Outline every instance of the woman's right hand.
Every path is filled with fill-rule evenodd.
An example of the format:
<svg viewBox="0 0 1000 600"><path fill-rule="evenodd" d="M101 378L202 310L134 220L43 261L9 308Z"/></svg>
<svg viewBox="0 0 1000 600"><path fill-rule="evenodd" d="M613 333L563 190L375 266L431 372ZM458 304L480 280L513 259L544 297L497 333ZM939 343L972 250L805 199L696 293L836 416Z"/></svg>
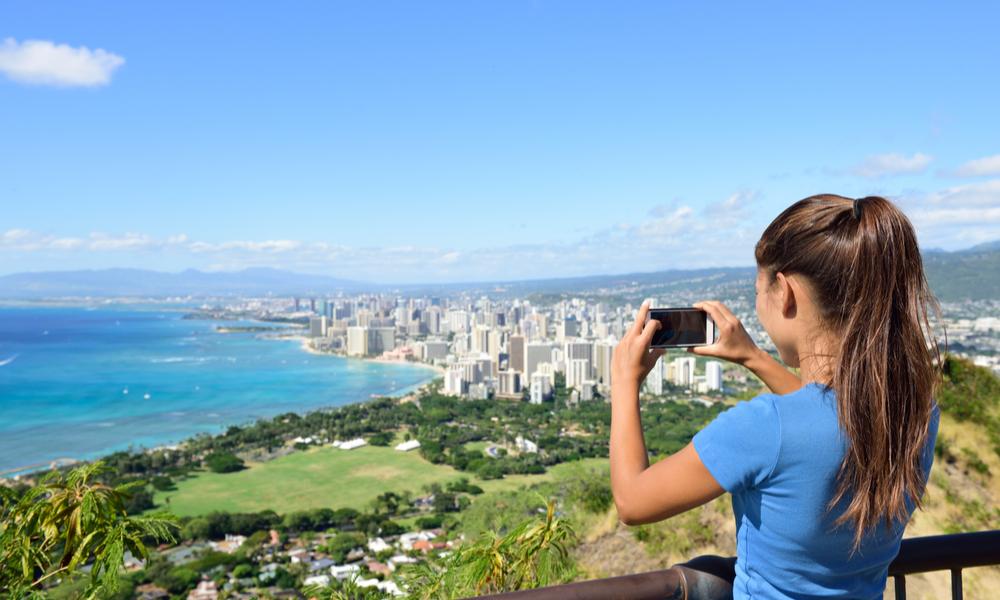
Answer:
<svg viewBox="0 0 1000 600"><path fill-rule="evenodd" d="M705 311L711 316L719 333L718 341L713 344L691 348L688 351L698 355L718 358L744 366L761 352L741 323L724 304L718 301L704 301L693 304L694 307Z"/></svg>

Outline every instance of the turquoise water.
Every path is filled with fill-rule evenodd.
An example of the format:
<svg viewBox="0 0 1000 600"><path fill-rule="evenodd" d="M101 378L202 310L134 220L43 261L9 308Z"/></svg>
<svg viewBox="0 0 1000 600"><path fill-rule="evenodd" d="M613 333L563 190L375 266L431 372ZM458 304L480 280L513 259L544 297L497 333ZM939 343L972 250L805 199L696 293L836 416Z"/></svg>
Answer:
<svg viewBox="0 0 1000 600"><path fill-rule="evenodd" d="M400 394L433 378L434 372L424 367L370 362L306 353L297 341L267 339L260 333L215 333L215 326L252 325L229 321L181 320L184 312L132 305L107 308L0 306L0 471L61 458L89 458L119 449L175 443L198 432L217 433L228 425L287 412L342 405L369 399L370 395Z"/></svg>

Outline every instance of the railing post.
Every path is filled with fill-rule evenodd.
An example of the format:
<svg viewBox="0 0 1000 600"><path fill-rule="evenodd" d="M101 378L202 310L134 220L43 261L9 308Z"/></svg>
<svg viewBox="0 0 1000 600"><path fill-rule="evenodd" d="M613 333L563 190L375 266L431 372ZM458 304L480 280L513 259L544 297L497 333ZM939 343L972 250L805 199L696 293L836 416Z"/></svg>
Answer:
<svg viewBox="0 0 1000 600"><path fill-rule="evenodd" d="M961 568L951 570L952 596L952 600L963 600L962 570Z"/></svg>
<svg viewBox="0 0 1000 600"><path fill-rule="evenodd" d="M906 592L905 575L894 575L894 580L895 600L906 600Z"/></svg>

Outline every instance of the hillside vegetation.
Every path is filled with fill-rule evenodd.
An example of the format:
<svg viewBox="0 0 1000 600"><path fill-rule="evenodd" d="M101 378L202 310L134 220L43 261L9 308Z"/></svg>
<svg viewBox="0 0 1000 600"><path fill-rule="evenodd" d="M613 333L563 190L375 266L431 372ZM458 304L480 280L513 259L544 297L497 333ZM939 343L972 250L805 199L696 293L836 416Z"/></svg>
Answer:
<svg viewBox="0 0 1000 600"><path fill-rule="evenodd" d="M927 277L932 289L939 300L951 302L1000 298L1000 248L994 243L959 252L928 254L923 257Z"/></svg>

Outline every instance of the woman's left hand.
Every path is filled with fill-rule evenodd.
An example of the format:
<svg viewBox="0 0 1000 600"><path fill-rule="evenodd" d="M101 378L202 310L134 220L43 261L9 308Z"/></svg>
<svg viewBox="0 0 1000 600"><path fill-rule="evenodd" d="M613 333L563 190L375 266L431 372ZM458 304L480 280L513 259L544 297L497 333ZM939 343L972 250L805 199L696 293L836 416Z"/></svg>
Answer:
<svg viewBox="0 0 1000 600"><path fill-rule="evenodd" d="M664 355L666 351L658 348L650 351L650 346L653 335L662 326L658 320L652 320L648 323L645 322L649 307L648 302L643 302L633 323L616 346L613 352L611 368L612 388L633 389L637 391L659 358Z"/></svg>

